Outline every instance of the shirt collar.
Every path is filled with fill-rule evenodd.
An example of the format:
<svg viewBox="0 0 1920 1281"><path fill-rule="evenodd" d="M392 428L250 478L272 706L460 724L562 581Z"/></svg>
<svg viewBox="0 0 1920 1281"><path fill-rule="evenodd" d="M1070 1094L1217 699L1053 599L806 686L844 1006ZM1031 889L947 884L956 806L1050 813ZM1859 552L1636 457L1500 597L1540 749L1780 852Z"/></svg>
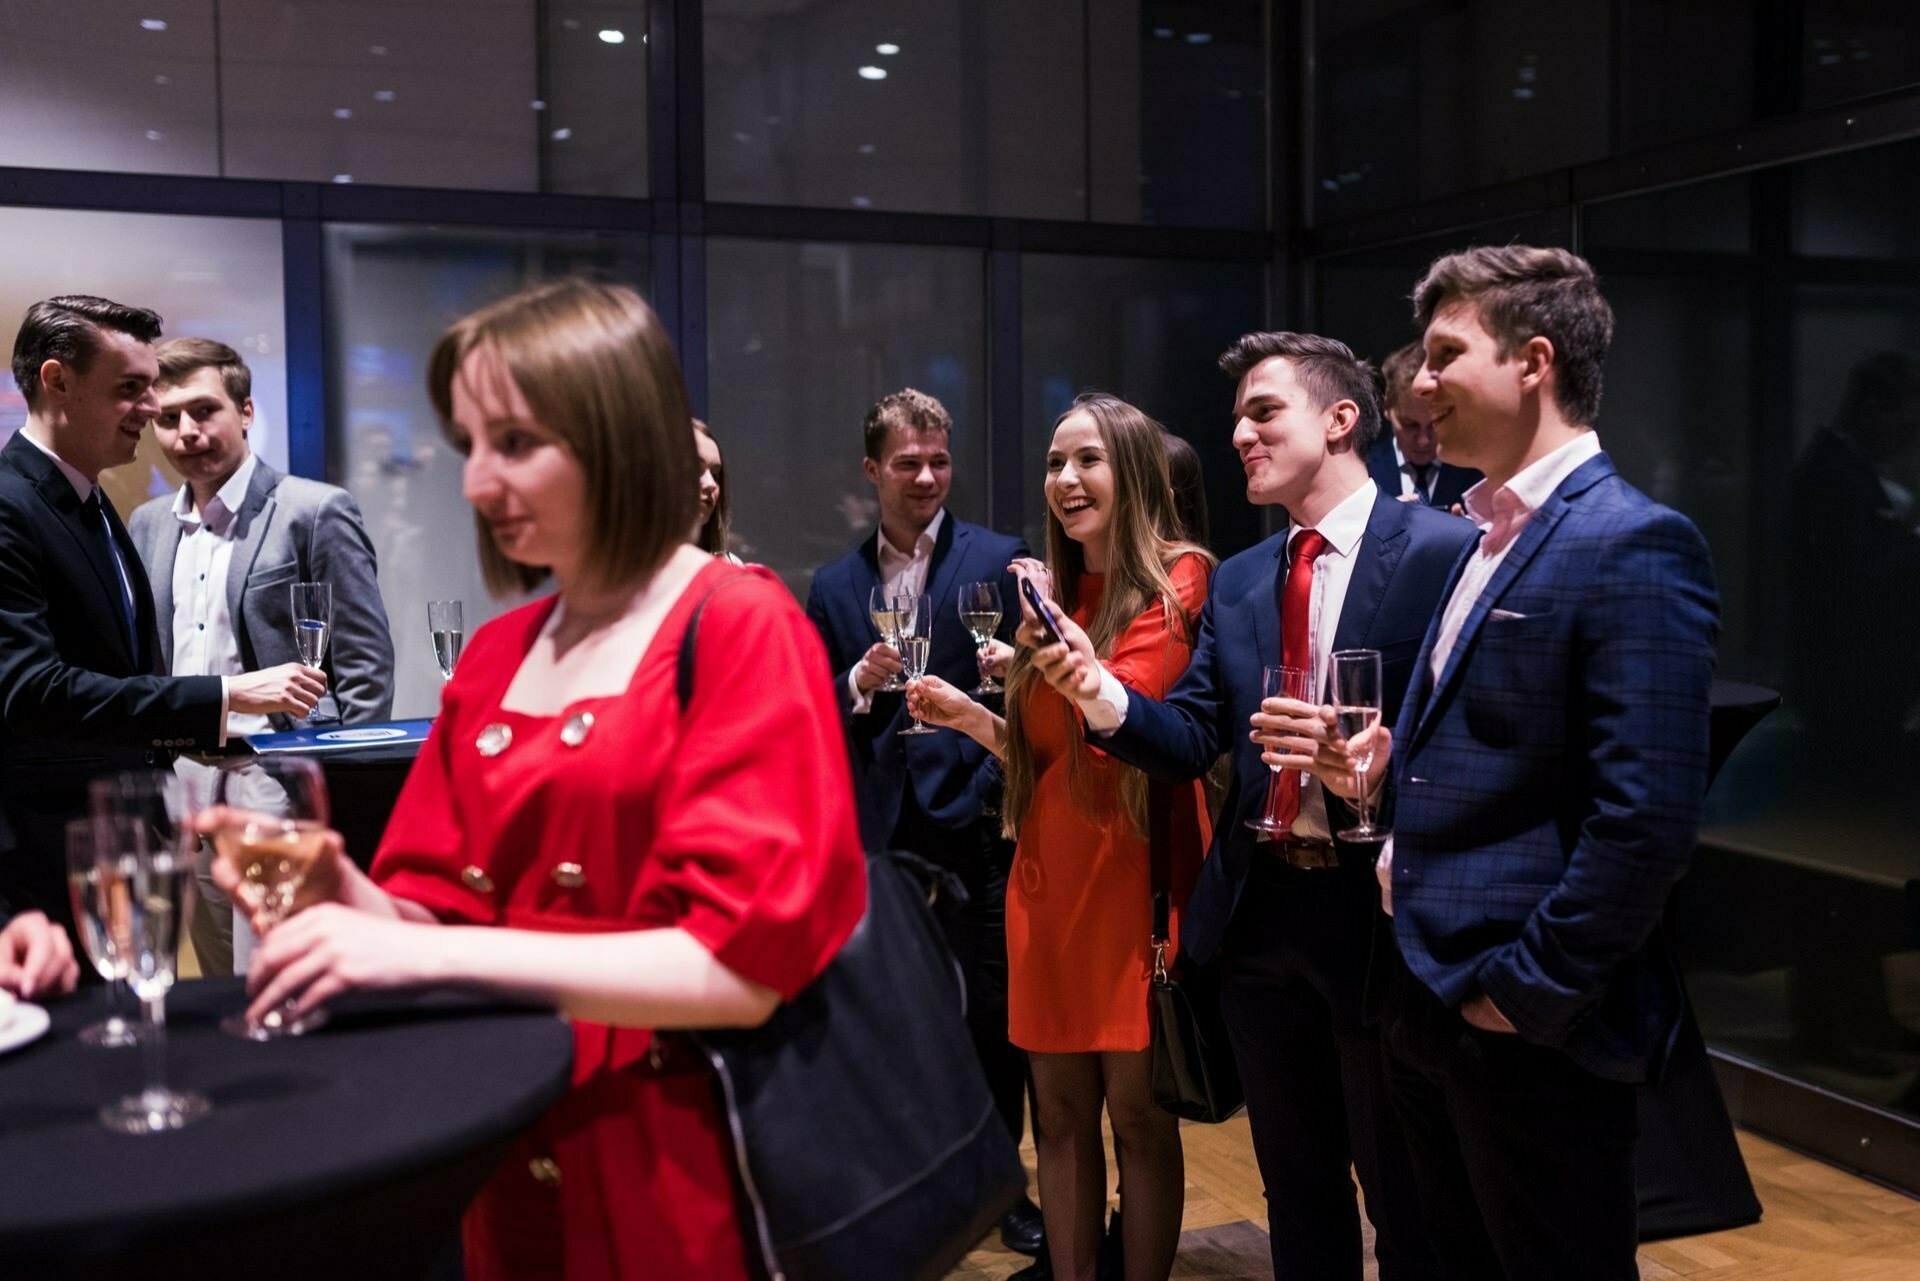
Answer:
<svg viewBox="0 0 1920 1281"><path fill-rule="evenodd" d="M257 456L250 453L210 500L204 515L196 515L193 510L191 486L184 484L176 496L172 510L176 518L190 530L203 523L218 533L223 533L243 505L258 461Z"/></svg>
<svg viewBox="0 0 1920 1281"><path fill-rule="evenodd" d="M936 543L945 519L944 506L917 539L913 549L905 551L895 548L887 537L883 525L877 535L877 550L881 559L910 560L925 548L929 554Z"/></svg>
<svg viewBox="0 0 1920 1281"><path fill-rule="evenodd" d="M1379 487L1370 477L1331 510L1313 527L1327 540L1329 550L1343 557L1350 556L1365 532ZM1294 523L1289 531L1287 545L1290 551L1294 539L1307 528Z"/></svg>
<svg viewBox="0 0 1920 1281"><path fill-rule="evenodd" d="M63 459L30 431L22 429L19 433L56 464L57 468L70 484L81 502L85 503L97 487L95 480L87 477Z"/></svg>
<svg viewBox="0 0 1920 1281"><path fill-rule="evenodd" d="M1466 491L1463 502L1468 515L1485 531L1503 509L1512 503L1528 514L1539 509L1568 476L1580 466L1602 451L1596 430L1584 430L1572 440L1530 464L1497 490L1489 487L1489 482L1482 480Z"/></svg>

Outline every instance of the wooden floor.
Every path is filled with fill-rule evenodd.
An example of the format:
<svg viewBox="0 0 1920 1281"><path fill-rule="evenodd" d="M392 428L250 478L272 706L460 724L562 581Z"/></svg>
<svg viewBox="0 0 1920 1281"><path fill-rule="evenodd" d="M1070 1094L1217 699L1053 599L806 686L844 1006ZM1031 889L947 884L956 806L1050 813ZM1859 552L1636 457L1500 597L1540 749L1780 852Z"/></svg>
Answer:
<svg viewBox="0 0 1920 1281"><path fill-rule="evenodd" d="M1765 1212L1761 1222L1743 1229L1647 1244L1639 1254L1642 1281L1917 1281L1920 1277L1920 1202L1857 1178L1742 1131L1739 1140ZM1184 1280L1270 1279L1263 1198L1243 1115L1222 1126L1183 1126L1187 1196L1181 1249L1172 1276ZM948 1281L987 1281L1007 1277L1031 1261L1001 1249L996 1235L970 1256ZM1377 1281L1371 1257L1366 1265L1366 1281ZM1030 1142L1023 1152L1031 1174L1033 1156ZM1109 1146L1109 1179L1114 1172Z"/></svg>

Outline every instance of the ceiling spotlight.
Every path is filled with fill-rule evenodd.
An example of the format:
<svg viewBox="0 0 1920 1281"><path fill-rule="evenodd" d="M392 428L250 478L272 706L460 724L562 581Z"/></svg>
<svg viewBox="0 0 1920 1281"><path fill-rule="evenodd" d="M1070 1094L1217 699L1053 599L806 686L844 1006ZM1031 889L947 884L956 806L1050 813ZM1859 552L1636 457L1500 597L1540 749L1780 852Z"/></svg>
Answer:
<svg viewBox="0 0 1920 1281"><path fill-rule="evenodd" d="M556 141L565 141L570 139L572 135L572 130L568 127L563 127L552 130L550 137Z"/></svg>
<svg viewBox="0 0 1920 1281"><path fill-rule="evenodd" d="M370 47L369 51L372 56L381 57L387 56L389 51L387 46L383 45L374 45Z"/></svg>
<svg viewBox="0 0 1920 1281"><path fill-rule="evenodd" d="M865 65L858 68L858 73L861 78L873 81L885 80L888 74L886 70L880 67L872 65Z"/></svg>
<svg viewBox="0 0 1920 1281"><path fill-rule="evenodd" d="M352 175L347 173L338 173L333 175L331 181L336 184L350 184L353 180Z"/></svg>
<svg viewBox="0 0 1920 1281"><path fill-rule="evenodd" d="M1174 38L1175 32L1172 28L1166 27L1157 27L1153 29L1153 34L1156 38L1167 39Z"/></svg>
<svg viewBox="0 0 1920 1281"><path fill-rule="evenodd" d="M158 130L149 130L144 133L147 140L156 142L162 140L164 135Z"/></svg>
<svg viewBox="0 0 1920 1281"><path fill-rule="evenodd" d="M393 102L396 98L396 93L392 90L376 90L373 95L375 101L382 102Z"/></svg>
<svg viewBox="0 0 1920 1281"><path fill-rule="evenodd" d="M168 30L168 24L166 20L155 18L147 18L140 21L140 26L145 30L155 32L161 32Z"/></svg>
<svg viewBox="0 0 1920 1281"><path fill-rule="evenodd" d="M164 74L155 75L154 84L164 86L171 84L171 77Z"/></svg>
<svg viewBox="0 0 1920 1281"><path fill-rule="evenodd" d="M887 42L876 45L876 52L884 56L890 56L897 55L900 51L900 47L897 43Z"/></svg>
<svg viewBox="0 0 1920 1281"><path fill-rule="evenodd" d="M857 149L859 154L864 155L871 155L876 152L876 148L875 144L869 143L864 143L859 145Z"/></svg>
<svg viewBox="0 0 1920 1281"><path fill-rule="evenodd" d="M333 114L334 118L341 120L351 119L353 115L351 108L340 107L333 110Z"/></svg>
<svg viewBox="0 0 1920 1281"><path fill-rule="evenodd" d="M547 110L547 103L543 100L535 99L530 101L530 108L536 112L541 112Z"/></svg>
<svg viewBox="0 0 1920 1281"><path fill-rule="evenodd" d="M610 45L618 45L624 43L626 38L623 30L609 28L598 31L598 37L601 41Z"/></svg>
<svg viewBox="0 0 1920 1281"><path fill-rule="evenodd" d="M864 209L872 207L872 202L870 198L863 195L856 195L851 198L851 203L854 207Z"/></svg>
<svg viewBox="0 0 1920 1281"><path fill-rule="evenodd" d="M1187 43L1195 45L1202 45L1211 43L1213 38L1211 33L1198 31L1188 33L1185 38Z"/></svg>

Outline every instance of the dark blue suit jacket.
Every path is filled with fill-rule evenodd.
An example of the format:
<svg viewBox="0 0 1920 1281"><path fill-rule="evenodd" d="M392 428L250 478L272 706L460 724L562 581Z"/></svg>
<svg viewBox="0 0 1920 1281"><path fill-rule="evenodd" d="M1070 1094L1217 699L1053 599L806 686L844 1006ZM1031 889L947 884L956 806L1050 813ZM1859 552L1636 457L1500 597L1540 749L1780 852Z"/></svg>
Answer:
<svg viewBox="0 0 1920 1281"><path fill-rule="evenodd" d="M996 792L999 775L989 754L968 736L952 731L901 738L897 732L910 723L901 693L875 693L869 712L848 717L855 764L882 841L895 829L906 787L914 787L921 810L943 828L962 828L978 820L989 793ZM1002 607L1001 636L1009 639L1019 617L1017 586L1008 566L1013 559L1029 554L1023 540L958 520L949 510L935 545L927 578L934 609L928 672L968 691L979 681L975 648L957 610L959 584L975 581L999 581ZM849 553L819 569L813 580L805 610L824 640L843 710L851 709L848 672L879 638L868 614L870 592L880 582L876 537L870 533Z"/></svg>
<svg viewBox="0 0 1920 1281"><path fill-rule="evenodd" d="M1391 428L1384 431L1371 450L1368 461L1370 474L1389 499L1396 499L1403 487ZM1429 504L1445 512L1461 501L1465 492L1482 478L1482 473L1474 469L1459 467L1441 462Z"/></svg>
<svg viewBox="0 0 1920 1281"><path fill-rule="evenodd" d="M1158 778L1187 781L1205 773L1221 753L1233 754L1233 777L1209 851L1181 922L1182 951L1205 964L1223 939L1256 853L1254 833L1244 825L1266 802L1270 773L1249 737L1249 719L1262 701L1262 668L1279 662L1280 636L1276 584L1285 571L1283 532L1226 561L1215 572L1191 662L1163 703L1130 690L1127 717L1114 734L1097 740L1108 752ZM1447 572L1474 537L1474 527L1466 520L1382 494L1375 499L1342 608L1333 648L1375 648L1383 653L1384 717L1394 717Z"/></svg>
<svg viewBox="0 0 1920 1281"><path fill-rule="evenodd" d="M1562 1049L1579 1067L1604 1078L1635 1083L1659 1072L1679 1022L1682 994L1656 930L1669 890L1686 868L1695 844L1708 770L1709 689L1715 662L1717 600L1707 546L1692 523L1629 486L1603 453L1580 466L1530 518L1467 617L1437 685L1429 674L1438 616L1422 648L1414 685L1395 726L1393 899L1396 939L1410 969L1451 1007L1484 990L1529 1042Z"/></svg>

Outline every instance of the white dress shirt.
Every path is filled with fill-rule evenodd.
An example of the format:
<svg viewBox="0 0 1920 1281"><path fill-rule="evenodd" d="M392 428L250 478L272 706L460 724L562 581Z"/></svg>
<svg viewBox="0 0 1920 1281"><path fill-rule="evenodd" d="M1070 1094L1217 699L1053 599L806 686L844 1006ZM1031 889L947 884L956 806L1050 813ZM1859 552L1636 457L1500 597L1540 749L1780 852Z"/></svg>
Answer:
<svg viewBox="0 0 1920 1281"><path fill-rule="evenodd" d="M235 542L237 517L258 463L251 453L199 513L194 510L191 486L182 486L171 512L182 528L172 570L173 676L240 675L245 670L228 604L227 583ZM229 713L225 720L228 735L266 733L272 725L265 715Z"/></svg>
<svg viewBox="0 0 1920 1281"><path fill-rule="evenodd" d="M1577 468L1602 451L1596 431L1586 430L1564 445L1533 462L1498 489L1491 489L1484 479L1468 489L1463 497L1464 509L1483 534L1446 603L1430 661L1431 684L1436 688L1467 618L1531 516ZM1389 836L1376 862L1376 872L1381 886L1383 910L1392 915L1391 874L1394 844Z"/></svg>
<svg viewBox="0 0 1920 1281"><path fill-rule="evenodd" d="M919 595L925 592L934 548L947 515L943 507L916 540L910 552L895 548L887 537L883 526L876 535L879 575L889 597L908 593ZM852 698L851 713L863 714L871 709L872 695L860 689L857 679L858 661L847 677ZM863 609L868 602L860 602Z"/></svg>
<svg viewBox="0 0 1920 1281"><path fill-rule="evenodd" d="M1317 529L1328 543L1315 562L1309 617L1309 655L1315 696L1325 692L1332 649L1358 550L1380 490L1370 477L1314 526L1290 525L1284 551L1290 556L1296 539L1310 528ZM1127 688L1102 666L1100 688L1093 697L1076 701L1095 735L1109 734L1124 722L1128 706ZM1302 790L1299 809L1292 831L1297 837L1315 840L1330 839L1320 780L1307 773ZM1277 665L1279 654L1270 656Z"/></svg>

